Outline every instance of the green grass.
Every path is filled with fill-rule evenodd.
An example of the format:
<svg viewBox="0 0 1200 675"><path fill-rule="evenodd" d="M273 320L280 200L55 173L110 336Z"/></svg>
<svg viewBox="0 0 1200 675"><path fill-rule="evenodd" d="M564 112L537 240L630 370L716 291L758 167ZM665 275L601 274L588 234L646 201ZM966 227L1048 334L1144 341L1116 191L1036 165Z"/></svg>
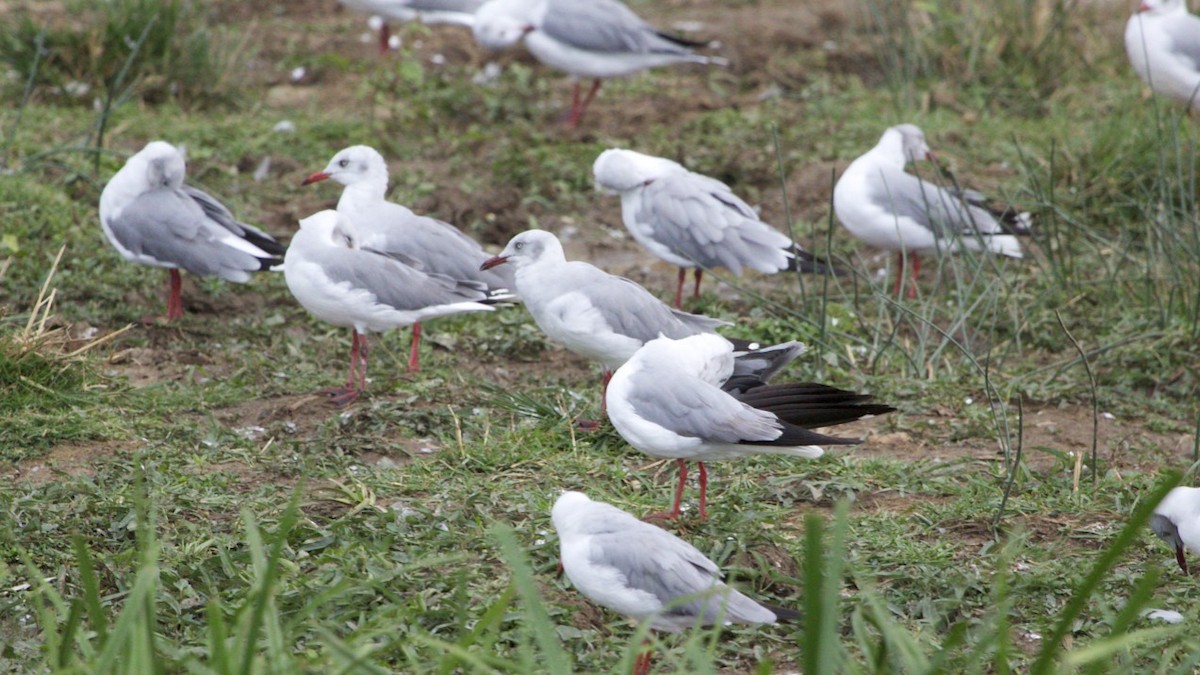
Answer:
<svg viewBox="0 0 1200 675"><path fill-rule="evenodd" d="M566 134L555 124L569 93L566 81L510 56L494 84L476 87L450 32L420 27L402 29L408 51L383 61L355 42L361 16L285 10L232 26L180 4L181 34L159 45L100 113L54 94L64 71L9 58L14 103L0 117L0 472L0 652L0 670L67 672L614 672L628 669L645 637L654 642L658 672L1191 672L1196 666L1197 589L1143 524L1156 490L1190 470L1196 445L1200 315L1200 233L1196 205L1196 126L1166 102L1147 99L1113 42L1125 17L1066 4L1012 2L988 10L939 1L895 16L877 8L826 27L849 70L821 45L729 45L771 59L718 71L667 70L605 85L584 131ZM613 431L579 434L567 419L598 414L598 372L545 341L521 308L429 323L421 374L405 375L408 335L373 337L370 395L341 411L311 393L344 379L349 337L300 310L277 274L241 286L192 278L184 291L190 314L178 325L141 326L140 317L163 310L163 273L127 264L103 241L94 210L103 182L149 139L187 142L190 179L224 199L242 218L287 236L298 218L335 203L337 186L298 186L347 143L373 143L393 161L392 199L448 219L495 248L528 226L577 231L578 250L609 256L664 296L675 275L609 234L621 231L617 200L592 191L589 166L600 149L616 145L671 157L727 182L782 229L786 204L799 240L856 270L841 278L720 277L693 308L736 322L735 336L808 342L812 351L785 376L868 390L900 411L857 428L869 442L812 462L765 457L713 465L711 520L685 519L677 529L752 593L805 613L799 625L653 636L590 604L553 573L558 554L548 510L561 489L579 489L637 514L664 509L674 483L673 467L632 452ZM968 256L929 260L916 301L894 302L875 258L829 218L830 174L874 143L886 125L915 121L959 179L1038 212L1039 225L1023 262ZM236 46L272 34L242 67L205 62L220 90L156 89L196 36L219 36ZM104 44L104 22L80 28L58 15L46 25L80 32L80 44ZM1140 617L1149 606L1182 611L1184 631ZM30 26L5 27L6 49L29 46ZM111 78L129 55L100 58L91 77ZM1007 43L994 37L996 21L1030 26ZM289 69L308 66L316 84L284 84ZM70 352L132 324L127 331L76 355ZM268 155L273 169L258 183L250 175ZM665 25L666 9L637 7ZM437 67L428 56L441 48L451 62ZM287 118L300 133L270 131ZM779 78L778 95L758 98Z"/></svg>

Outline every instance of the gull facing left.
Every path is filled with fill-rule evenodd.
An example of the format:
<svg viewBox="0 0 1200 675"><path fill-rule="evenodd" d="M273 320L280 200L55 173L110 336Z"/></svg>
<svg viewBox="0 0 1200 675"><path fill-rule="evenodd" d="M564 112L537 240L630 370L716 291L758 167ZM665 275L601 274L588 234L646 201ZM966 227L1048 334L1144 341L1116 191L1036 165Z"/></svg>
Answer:
<svg viewBox="0 0 1200 675"><path fill-rule="evenodd" d="M1189 13L1184 0L1142 0L1138 9L1128 20L1124 37L1126 50L1132 66L1142 80L1146 82L1154 92L1183 102L1193 109L1200 110L1200 18Z"/></svg>
<svg viewBox="0 0 1200 675"><path fill-rule="evenodd" d="M502 294L490 294L483 284L420 271L416 261L359 247L354 226L340 213L327 209L303 219L284 260L285 279L293 295L314 316L333 325L352 328L352 346L349 376L345 387L328 390L334 403L341 405L356 400L365 387L368 351L368 334L415 323L422 320L466 312L493 311L491 304L509 297Z"/></svg>
<svg viewBox="0 0 1200 675"><path fill-rule="evenodd" d="M229 281L245 284L253 272L267 270L278 262L285 248L263 231L238 221L224 205L205 192L184 184L186 167L183 152L165 141L153 141L131 157L106 185L100 197L99 214L103 231L110 242L127 261L169 269L167 321L182 318L184 311L181 295L180 268L199 276L216 276Z"/></svg>
<svg viewBox="0 0 1200 675"><path fill-rule="evenodd" d="M870 396L815 383L766 384L763 380L742 383L734 390L735 350L727 340L716 335L697 335L676 340L663 337L648 342L614 373L608 388L608 413L613 426L631 446L651 456L677 460L679 479L671 511L661 515L671 519L679 516L688 460L699 462L699 518L706 519L707 462L758 454L780 454L811 458L823 455L822 445L855 445L860 440L829 436L810 430L895 411L892 406L868 403Z"/></svg>
<svg viewBox="0 0 1200 675"><path fill-rule="evenodd" d="M552 520L559 538L562 570L579 592L597 604L650 625L655 630L675 633L694 627L721 624L771 624L800 617L797 612L761 604L722 582L720 568L691 544L610 504L591 500L584 493L567 491L557 499L552 510ZM637 657L634 673L648 673L650 654L646 652Z"/></svg>

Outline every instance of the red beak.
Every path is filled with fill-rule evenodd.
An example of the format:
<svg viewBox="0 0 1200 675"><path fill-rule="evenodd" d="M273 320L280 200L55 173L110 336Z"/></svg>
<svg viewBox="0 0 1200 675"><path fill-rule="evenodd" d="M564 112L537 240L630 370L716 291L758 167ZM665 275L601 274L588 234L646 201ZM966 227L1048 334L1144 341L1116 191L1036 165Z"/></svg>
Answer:
<svg viewBox="0 0 1200 675"><path fill-rule="evenodd" d="M1138 11L1139 13L1148 11L1152 8L1149 5L1144 2L1140 4Z"/></svg>
<svg viewBox="0 0 1200 675"><path fill-rule="evenodd" d="M316 172L307 177L301 184L303 186L322 181L330 178L331 174L324 172Z"/></svg>
<svg viewBox="0 0 1200 675"><path fill-rule="evenodd" d="M1185 575L1189 574L1188 566L1182 545L1176 544L1176 560Z"/></svg>
<svg viewBox="0 0 1200 675"><path fill-rule="evenodd" d="M490 269L507 262L508 258L504 256L496 256L486 260L481 264L480 269L482 271Z"/></svg>

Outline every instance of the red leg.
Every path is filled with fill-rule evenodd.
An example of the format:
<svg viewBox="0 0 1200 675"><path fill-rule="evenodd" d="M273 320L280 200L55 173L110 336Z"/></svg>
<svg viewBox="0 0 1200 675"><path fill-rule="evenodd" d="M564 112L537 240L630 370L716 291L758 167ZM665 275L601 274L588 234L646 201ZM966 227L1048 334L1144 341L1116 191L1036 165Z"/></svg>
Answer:
<svg viewBox="0 0 1200 675"><path fill-rule="evenodd" d="M670 520L677 519L681 513L681 499L686 484L687 470L687 465L685 460L681 459L676 459L679 472L679 479L675 495L673 506L671 512L659 512L650 514L644 517L643 520L662 519Z"/></svg>
<svg viewBox="0 0 1200 675"><path fill-rule="evenodd" d="M352 330L352 349L350 359L350 366L348 378L345 387L346 390L354 389L357 381L357 372L359 356L360 341L360 337L356 330Z"/></svg>
<svg viewBox="0 0 1200 675"><path fill-rule="evenodd" d="M612 371L606 368L603 372L602 379L602 413L607 414L606 400L607 394L607 389L613 374Z"/></svg>
<svg viewBox="0 0 1200 675"><path fill-rule="evenodd" d="M576 128L580 123L586 110L596 95L601 85L602 80L596 79L588 93L581 102L580 98L581 82L576 82L574 88L572 109L568 119L567 123L570 128Z"/></svg>
<svg viewBox="0 0 1200 675"><path fill-rule="evenodd" d="M693 300L699 297L701 283L703 271L701 268L697 267L694 271L694 287Z"/></svg>
<svg viewBox="0 0 1200 675"><path fill-rule="evenodd" d="M652 654L648 649L638 654L638 655L635 659L633 670L633 675L648 675L650 668L651 658Z"/></svg>
<svg viewBox="0 0 1200 675"><path fill-rule="evenodd" d="M677 289L675 296L675 301L674 305L676 309L682 309L682 290L686 277L686 268L681 267L678 271Z"/></svg>
<svg viewBox="0 0 1200 675"><path fill-rule="evenodd" d="M330 387L321 391L330 396L332 403L339 406L347 404L357 399L359 393L357 385L360 378L358 366L361 357L364 360L364 365L361 372L365 373L365 357L361 356L366 348L366 339L365 335L360 336L358 332L352 329L352 346L350 358L350 367L347 381L344 387Z"/></svg>
<svg viewBox="0 0 1200 675"><path fill-rule="evenodd" d="M359 338L359 347L360 367L358 387L359 392L365 390L366 386L366 378L369 348L368 339L368 334L361 334Z"/></svg>
<svg viewBox="0 0 1200 675"><path fill-rule="evenodd" d="M380 30L380 35L379 50L381 55L387 54L390 50L390 28L387 22L384 21Z"/></svg>
<svg viewBox="0 0 1200 675"><path fill-rule="evenodd" d="M421 334L421 324L418 322L413 324L412 329L412 343L410 353L410 357L407 369L410 373L419 371L419 365L418 352Z"/></svg>
<svg viewBox="0 0 1200 675"><path fill-rule="evenodd" d="M706 468L704 462L699 462L699 486L700 490L699 507L700 520L704 522L707 518L706 507L706 499L707 479Z"/></svg>
<svg viewBox="0 0 1200 675"><path fill-rule="evenodd" d="M181 296L181 275L178 269L169 269L170 288L167 306L167 321L182 319L184 313Z"/></svg>

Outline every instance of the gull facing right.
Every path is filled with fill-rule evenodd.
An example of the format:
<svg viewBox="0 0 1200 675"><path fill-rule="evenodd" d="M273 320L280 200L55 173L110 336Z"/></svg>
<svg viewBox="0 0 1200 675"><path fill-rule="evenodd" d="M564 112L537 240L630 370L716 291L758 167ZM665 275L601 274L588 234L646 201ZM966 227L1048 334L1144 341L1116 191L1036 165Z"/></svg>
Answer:
<svg viewBox="0 0 1200 675"><path fill-rule="evenodd" d="M706 520L707 462L756 454L781 454L812 458L820 457L824 452L820 445L854 445L862 441L820 434L810 429L831 426L896 410L888 405L866 403L872 397L816 383L765 384L764 380L743 382L734 390L735 355L732 344L718 335L696 335L676 340L664 336L648 342L614 373L608 389L608 413L613 426L630 445L648 455L676 460L680 474L672 510L662 516L676 519L680 514L688 460L699 462L699 516Z"/></svg>
<svg viewBox="0 0 1200 675"><path fill-rule="evenodd" d="M563 571L578 591L597 604L640 621L647 621L652 629L675 633L694 627L721 624L774 624L778 621L799 619L798 612L763 605L723 583L720 568L691 544L610 504L591 500L584 493L567 491L558 498L552 510L552 520L560 541L560 558ZM646 652L637 657L634 673L647 673L651 655Z"/></svg>

